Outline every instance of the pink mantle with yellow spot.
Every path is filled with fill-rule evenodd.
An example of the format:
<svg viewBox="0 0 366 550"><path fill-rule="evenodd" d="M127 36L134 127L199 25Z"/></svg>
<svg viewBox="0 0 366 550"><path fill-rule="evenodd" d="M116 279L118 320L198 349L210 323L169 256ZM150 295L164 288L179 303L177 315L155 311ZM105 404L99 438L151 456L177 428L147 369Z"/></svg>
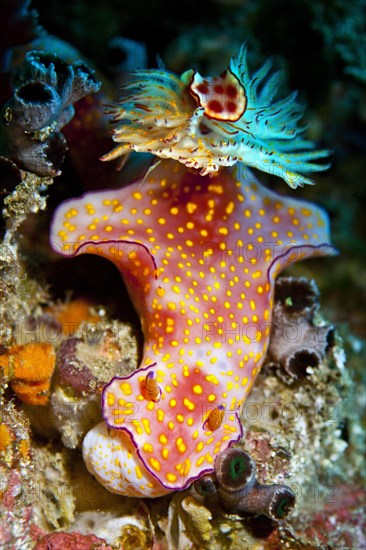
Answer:
<svg viewBox="0 0 366 550"><path fill-rule="evenodd" d="M62 204L57 210L53 223L51 239L54 248L64 255L97 254L109 259L119 268L140 318L144 337L143 359L140 368L127 378L113 378L103 391L103 422L90 431L84 441L84 458L90 471L111 491L132 496L159 496L173 490L183 489L206 472L212 472L215 455L242 437L243 431L239 418L240 408L249 392L263 361L269 338L275 276L290 263L309 257L330 254L333 250L329 243L328 222L325 212L312 204L277 195L260 185L244 165L221 171L216 177L198 176L174 161L163 161L149 175L144 183L138 181L122 189L90 193ZM152 384L155 391L146 388Z"/></svg>

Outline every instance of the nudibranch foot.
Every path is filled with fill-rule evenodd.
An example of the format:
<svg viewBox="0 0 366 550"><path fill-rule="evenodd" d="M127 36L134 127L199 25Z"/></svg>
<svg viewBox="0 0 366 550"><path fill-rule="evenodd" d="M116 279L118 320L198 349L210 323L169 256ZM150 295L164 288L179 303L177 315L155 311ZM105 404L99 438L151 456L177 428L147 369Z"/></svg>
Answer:
<svg viewBox="0 0 366 550"><path fill-rule="evenodd" d="M109 429L105 422L101 422L89 431L83 441L83 458L88 469L105 488L114 493L135 497L158 497L169 493L171 489L166 489L157 481L155 477L146 470L138 456L135 448L126 432Z"/></svg>
<svg viewBox="0 0 366 550"><path fill-rule="evenodd" d="M215 457L243 437L239 413L263 362L269 341L276 275L293 261L334 253L329 241L328 219L324 211L312 204L275 194L263 186L239 163L235 169L222 170L215 178L200 175L171 160L163 160L145 177L122 189L94 192L66 202L59 207L53 221L51 239L54 248L66 256L90 253L105 257L114 263L120 271L141 321L144 343L141 366L128 377L112 379L103 390L102 413L109 432L103 423L88 435L84 444L84 454L88 467L107 488L127 495L132 494L119 483L122 478L138 485L141 496L159 496L165 491L183 489L202 475L213 471Z"/></svg>
<svg viewBox="0 0 366 550"><path fill-rule="evenodd" d="M218 171L220 167L231 166L239 162L283 178L293 188L314 182L307 174L328 169L330 163L313 163L318 159L329 157L330 150L315 150L312 142L300 137L306 128L298 126L298 121L303 117L304 107L296 101L297 93L292 93L287 98L276 99L283 82L282 71L272 72L272 64L269 60L251 76L247 66L247 50L244 44L237 57L231 59L229 68L217 77L203 77L193 70L186 71L180 77L161 69L134 71L131 81L124 86L119 104L110 107L109 113L114 115L114 123L120 123L114 130L113 140L121 145L103 156L101 160L111 160L132 150L152 153L164 159L173 158L188 167L196 168L202 176Z"/></svg>

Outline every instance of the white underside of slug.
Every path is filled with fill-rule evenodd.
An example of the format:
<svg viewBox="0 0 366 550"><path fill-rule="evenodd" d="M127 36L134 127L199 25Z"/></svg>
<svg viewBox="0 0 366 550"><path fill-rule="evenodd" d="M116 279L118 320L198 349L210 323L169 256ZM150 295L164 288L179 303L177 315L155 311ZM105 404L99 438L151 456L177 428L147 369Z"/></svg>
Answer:
<svg viewBox="0 0 366 550"><path fill-rule="evenodd" d="M148 497L153 498L167 494L172 491L164 487L143 465L129 437L124 431L110 430L105 422L101 422L89 431L83 441L83 458L90 473L110 492L136 497Z"/></svg>

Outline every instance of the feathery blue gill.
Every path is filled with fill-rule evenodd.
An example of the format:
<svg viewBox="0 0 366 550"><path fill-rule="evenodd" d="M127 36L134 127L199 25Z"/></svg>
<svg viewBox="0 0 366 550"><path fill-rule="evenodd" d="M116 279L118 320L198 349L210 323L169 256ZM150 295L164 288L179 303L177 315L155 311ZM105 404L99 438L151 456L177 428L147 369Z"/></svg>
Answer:
<svg viewBox="0 0 366 550"><path fill-rule="evenodd" d="M306 175L329 168L330 164L315 162L330 155L330 150L316 150L312 142L303 138L305 127L299 127L298 123L304 113L304 107L296 101L296 91L284 99L276 99L283 82L283 71L273 72L270 59L251 76L247 64L247 47L243 45L238 56L231 59L229 68L218 77L208 78L201 77L195 70L189 70L179 77L163 69L141 70L133 72L134 78L122 88L122 99L109 110L117 124L113 132L113 140L120 144L101 158L109 161L132 151L149 152L162 158L173 158L188 167L199 169L202 176L218 171L221 166L233 166L237 161L283 178L291 188L315 182Z"/></svg>

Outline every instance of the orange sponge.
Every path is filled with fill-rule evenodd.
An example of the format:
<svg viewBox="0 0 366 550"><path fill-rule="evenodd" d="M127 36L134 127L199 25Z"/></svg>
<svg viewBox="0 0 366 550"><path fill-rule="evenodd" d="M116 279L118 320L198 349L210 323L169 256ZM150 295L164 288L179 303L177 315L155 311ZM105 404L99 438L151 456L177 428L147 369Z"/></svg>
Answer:
<svg viewBox="0 0 366 550"><path fill-rule="evenodd" d="M24 345L16 345L9 347L5 354L0 356L0 368L2 368L6 379L10 380L12 389L21 400L28 404L47 405L49 397L48 394L55 365L55 352L52 346L46 343L31 343Z"/></svg>

